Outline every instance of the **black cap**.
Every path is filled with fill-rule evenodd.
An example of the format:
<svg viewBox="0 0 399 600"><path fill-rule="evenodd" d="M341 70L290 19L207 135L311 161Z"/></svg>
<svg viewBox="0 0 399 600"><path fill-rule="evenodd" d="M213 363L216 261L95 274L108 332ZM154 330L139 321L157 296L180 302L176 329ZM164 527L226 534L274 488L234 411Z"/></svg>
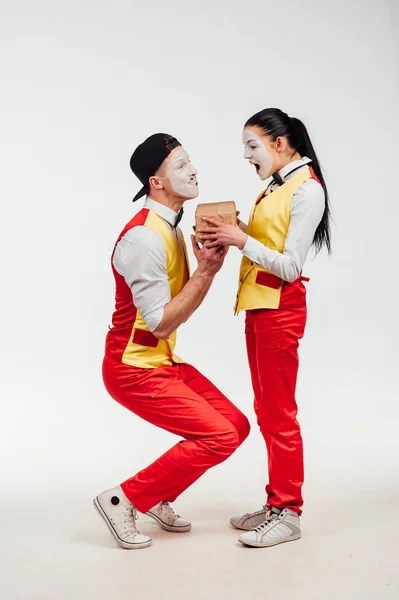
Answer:
<svg viewBox="0 0 399 600"><path fill-rule="evenodd" d="M133 203L149 192L149 178L153 176L170 153L177 147L182 145L174 137L163 133L158 133L151 136L138 146L131 157L130 162L131 169L144 186L133 199Z"/></svg>

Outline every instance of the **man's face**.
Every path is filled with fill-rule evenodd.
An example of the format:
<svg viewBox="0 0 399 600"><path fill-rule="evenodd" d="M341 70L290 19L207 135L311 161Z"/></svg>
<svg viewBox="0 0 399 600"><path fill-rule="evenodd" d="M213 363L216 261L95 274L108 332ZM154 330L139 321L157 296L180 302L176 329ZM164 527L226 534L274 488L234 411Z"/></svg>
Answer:
<svg viewBox="0 0 399 600"><path fill-rule="evenodd" d="M165 173L163 184L165 188L170 194L186 199L193 199L197 197L199 192L197 177L197 171L191 163L188 153L180 146L173 150L166 160L162 168Z"/></svg>

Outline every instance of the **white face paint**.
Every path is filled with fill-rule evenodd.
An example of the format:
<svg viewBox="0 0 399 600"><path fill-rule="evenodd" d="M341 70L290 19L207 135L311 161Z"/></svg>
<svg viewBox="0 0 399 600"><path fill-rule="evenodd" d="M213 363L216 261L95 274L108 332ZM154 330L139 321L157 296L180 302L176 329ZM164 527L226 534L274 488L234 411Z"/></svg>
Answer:
<svg viewBox="0 0 399 600"><path fill-rule="evenodd" d="M197 171L190 162L189 156L183 147L178 147L173 153L170 158L169 167L169 178L171 186L174 192L185 199L192 199L197 197L199 192L197 177Z"/></svg>
<svg viewBox="0 0 399 600"><path fill-rule="evenodd" d="M244 158L248 160L251 164L255 165L257 174L258 174L261 180L265 180L272 174L273 158L265 146L261 138L252 130L248 129L244 129L243 134L243 141L245 148Z"/></svg>

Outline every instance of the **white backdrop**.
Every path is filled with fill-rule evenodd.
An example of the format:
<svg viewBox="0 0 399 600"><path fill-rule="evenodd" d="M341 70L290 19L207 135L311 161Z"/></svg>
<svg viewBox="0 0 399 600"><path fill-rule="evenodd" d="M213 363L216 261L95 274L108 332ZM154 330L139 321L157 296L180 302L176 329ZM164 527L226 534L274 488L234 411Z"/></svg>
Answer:
<svg viewBox="0 0 399 600"><path fill-rule="evenodd" d="M398 4L380 0L272 1L130 2L126 1L2 2L0 23L2 88L0 165L2 287L0 452L4 459L1 483L19 502L38 507L49 498L76 498L76 507L90 502L92 496L134 473L166 449L174 438L135 418L108 397L101 383L101 367L104 339L113 308L113 281L109 260L116 236L138 207L130 203L139 186L129 169L129 155L144 138L157 131L171 132L184 144L199 172L201 202L235 199L244 219L262 185L243 159L241 129L247 118L265 106L276 106L305 121L325 171L334 214L332 259L321 256L307 262L309 319L302 347L298 395L308 468L307 498L328 496L330 508L345 495L346 482L359 479L363 493L383 486L389 498L397 498L397 420L398 308L396 151L398 139ZM262 505L265 461L263 447L252 412L252 395L244 345L243 318L232 314L240 256L233 248L202 307L180 331L177 352L204 372L249 416L253 426L251 437L231 460L205 476L181 500L181 505L207 509L222 501L240 511ZM182 227L188 238L191 230L196 202L187 207ZM8 512L9 494L1 494L0 505ZM87 529L103 527L95 521Z"/></svg>

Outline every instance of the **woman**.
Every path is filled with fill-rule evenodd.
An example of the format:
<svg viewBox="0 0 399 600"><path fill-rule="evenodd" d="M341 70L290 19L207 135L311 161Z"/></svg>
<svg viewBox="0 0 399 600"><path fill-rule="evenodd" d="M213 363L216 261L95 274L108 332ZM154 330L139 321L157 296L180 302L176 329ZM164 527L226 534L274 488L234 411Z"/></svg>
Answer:
<svg viewBox="0 0 399 600"><path fill-rule="evenodd" d="M327 189L316 154L304 124L278 109L268 108L256 114L247 121L243 133L245 157L255 168L261 180L269 179L267 189L260 194L251 213L248 226L240 222L238 226L229 225L207 218L208 226L200 231L202 242L207 245L237 246L243 253L235 312L246 311L246 344L255 398L254 406L259 426L266 442L268 457L269 483L266 487L267 503L260 511L233 516L230 522L235 528L248 531L238 539L247 546L264 547L300 538L300 516L302 512L303 450L300 428L297 419L297 407L295 393L298 365L298 344L304 333L306 318L306 292L301 271L312 244L317 252L324 247L330 252L330 213Z"/></svg>

